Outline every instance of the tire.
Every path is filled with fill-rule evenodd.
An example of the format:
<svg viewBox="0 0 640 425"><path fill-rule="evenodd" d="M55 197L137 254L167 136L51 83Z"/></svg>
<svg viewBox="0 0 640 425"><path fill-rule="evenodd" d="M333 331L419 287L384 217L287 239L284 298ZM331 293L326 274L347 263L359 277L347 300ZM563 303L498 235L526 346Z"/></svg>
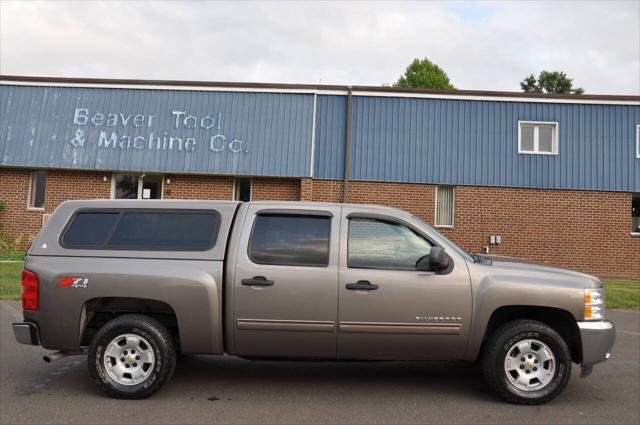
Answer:
<svg viewBox="0 0 640 425"><path fill-rule="evenodd" d="M151 317L135 314L119 316L106 324L95 334L89 349L88 358L89 371L99 388L113 398L130 399L140 399L149 397L159 390L171 377L174 371L176 362L176 350L170 334L164 325Z"/></svg>
<svg viewBox="0 0 640 425"><path fill-rule="evenodd" d="M482 367L485 380L490 387L505 400L513 404L534 405L543 404L557 397L565 388L569 380L571 372L571 357L567 344L557 332L543 323L531 320L518 320L504 324L492 333L485 343L482 355Z"/></svg>

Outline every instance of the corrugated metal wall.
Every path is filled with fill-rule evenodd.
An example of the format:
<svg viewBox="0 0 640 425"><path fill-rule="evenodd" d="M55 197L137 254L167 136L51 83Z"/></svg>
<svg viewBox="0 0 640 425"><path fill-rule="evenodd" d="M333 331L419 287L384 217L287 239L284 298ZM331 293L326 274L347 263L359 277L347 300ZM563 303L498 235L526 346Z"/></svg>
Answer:
<svg viewBox="0 0 640 425"><path fill-rule="evenodd" d="M299 177L311 175L313 110L314 94L106 88L2 86L0 90L0 165L81 169L96 169ZM636 158L636 125L640 124L640 105L577 104L358 96L356 91L353 98L352 139L350 171L352 180L412 182L460 185L479 185L626 191L640 191L640 159ZM343 179L344 173L347 97L343 95L317 95L313 178ZM559 155L518 155L518 120L559 122ZM90 116L101 111L103 122L82 124L74 123L75 108L87 108ZM196 116L176 126L174 111ZM117 114L117 124L107 125L108 113ZM117 143L110 143L112 131L117 137ZM136 113L144 116L135 122Z"/></svg>
<svg viewBox="0 0 640 425"><path fill-rule="evenodd" d="M36 87L2 85L0 89L0 152L3 165L89 169L132 170L280 176L306 176L310 175L311 133L313 114L313 96L308 94L261 93L98 88ZM79 118L74 122L76 108L86 108L90 117L96 112L104 114L93 123ZM116 134L117 143L111 143L112 133ZM108 125L108 119L117 120L115 125ZM136 121L136 113L142 116Z"/></svg>
<svg viewBox="0 0 640 425"><path fill-rule="evenodd" d="M325 95L317 95L315 158L314 177L324 179L344 179L344 171L347 103L347 96Z"/></svg>
<svg viewBox="0 0 640 425"><path fill-rule="evenodd" d="M640 191L640 159L636 159L635 144L635 128L640 122L640 106L530 103L356 96L353 100L353 122L350 173L353 180L362 180L526 187L586 189L624 191ZM559 155L518 155L518 120L559 122Z"/></svg>

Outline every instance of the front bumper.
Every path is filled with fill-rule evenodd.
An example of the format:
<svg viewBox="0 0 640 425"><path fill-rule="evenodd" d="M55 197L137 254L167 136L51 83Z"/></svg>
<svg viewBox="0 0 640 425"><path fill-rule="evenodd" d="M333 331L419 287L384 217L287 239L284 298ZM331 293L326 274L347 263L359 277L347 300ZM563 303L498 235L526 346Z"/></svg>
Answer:
<svg viewBox="0 0 640 425"><path fill-rule="evenodd" d="M588 376L592 371L593 365L605 361L610 357L610 353L615 341L615 328L612 322L606 321L598 322L578 322L582 344L582 377Z"/></svg>
<svg viewBox="0 0 640 425"><path fill-rule="evenodd" d="M29 322L18 322L12 324L14 335L17 342L21 344L34 345L40 345L39 332L37 325L33 323Z"/></svg>

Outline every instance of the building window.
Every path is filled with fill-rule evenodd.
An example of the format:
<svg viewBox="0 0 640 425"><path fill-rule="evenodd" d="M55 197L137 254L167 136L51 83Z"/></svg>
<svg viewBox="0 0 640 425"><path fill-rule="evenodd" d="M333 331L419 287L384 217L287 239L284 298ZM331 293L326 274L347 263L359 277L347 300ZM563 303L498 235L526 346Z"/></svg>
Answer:
<svg viewBox="0 0 640 425"><path fill-rule="evenodd" d="M634 193L632 197L632 233L640 234L640 193Z"/></svg>
<svg viewBox="0 0 640 425"><path fill-rule="evenodd" d="M251 195L252 183L251 178L236 178L234 184L235 184L234 195L234 200L238 201L247 202L251 201Z"/></svg>
<svg viewBox="0 0 640 425"><path fill-rule="evenodd" d="M558 123L554 122L541 122L519 121L518 134L518 153L523 154L533 154L554 155L558 154Z"/></svg>
<svg viewBox="0 0 640 425"><path fill-rule="evenodd" d="M640 159L640 125L637 125L636 128L636 158Z"/></svg>
<svg viewBox="0 0 640 425"><path fill-rule="evenodd" d="M163 180L161 175L128 175L121 174L113 176L112 185L112 198L117 199L162 199L162 188Z"/></svg>
<svg viewBox="0 0 640 425"><path fill-rule="evenodd" d="M453 227L454 223L455 195L455 191L453 186L438 186L436 190L436 212L435 227Z"/></svg>
<svg viewBox="0 0 640 425"><path fill-rule="evenodd" d="M29 195L29 208L43 209L45 205L46 182L47 178L47 171L36 171L31 173Z"/></svg>

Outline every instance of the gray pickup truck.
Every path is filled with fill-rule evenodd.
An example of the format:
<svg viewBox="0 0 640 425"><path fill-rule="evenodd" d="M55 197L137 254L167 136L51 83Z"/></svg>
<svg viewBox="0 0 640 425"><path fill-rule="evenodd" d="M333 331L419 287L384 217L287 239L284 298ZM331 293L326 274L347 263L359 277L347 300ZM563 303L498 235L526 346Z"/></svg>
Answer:
<svg viewBox="0 0 640 425"><path fill-rule="evenodd" d="M144 201L66 201L56 209L27 253L22 279L24 321L12 324L17 341L59 351L44 358L49 361L73 354L88 353L88 367L99 388L115 398L144 398L156 392L172 376L178 353L226 354L249 358L341 360L456 360L478 362L489 386L510 403L539 404L555 398L568 384L573 361L581 366L583 377L591 373L593 365L608 358L615 336L613 323L604 320L605 310L603 284L595 277L555 267L512 259L468 254L418 218L400 210L380 206L298 202Z"/></svg>

